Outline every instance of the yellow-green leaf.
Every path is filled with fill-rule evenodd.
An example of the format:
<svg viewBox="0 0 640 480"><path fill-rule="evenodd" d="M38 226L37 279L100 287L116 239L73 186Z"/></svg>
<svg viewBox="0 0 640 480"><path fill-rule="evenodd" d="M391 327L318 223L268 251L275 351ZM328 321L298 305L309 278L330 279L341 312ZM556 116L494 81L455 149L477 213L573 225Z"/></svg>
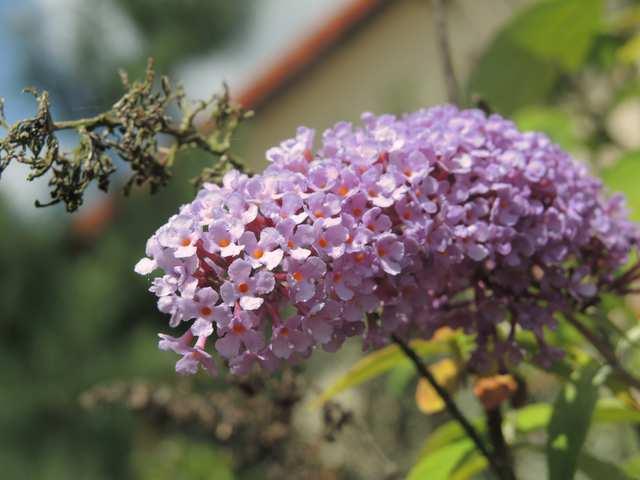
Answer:
<svg viewBox="0 0 640 480"><path fill-rule="evenodd" d="M476 451L472 453L460 463L458 467L451 473L449 480L471 480L474 476L488 468L488 462L486 458Z"/></svg>
<svg viewBox="0 0 640 480"><path fill-rule="evenodd" d="M449 480L451 474L460 463L475 447L472 440L464 439L453 444L441 448L429 455L422 458L410 471L407 476L407 480Z"/></svg>
<svg viewBox="0 0 640 480"><path fill-rule="evenodd" d="M345 390L352 388L383 374L403 363L409 363L404 354L397 345L390 345L367 355L354 364L347 372L331 385L317 398L313 400L312 406L318 407ZM409 344L421 357L447 353L451 351L451 341L448 337L441 340L414 340Z"/></svg>
<svg viewBox="0 0 640 480"><path fill-rule="evenodd" d="M618 51L618 56L621 60L625 62L632 63L640 60L640 34L637 34L625 43Z"/></svg>
<svg viewBox="0 0 640 480"><path fill-rule="evenodd" d="M615 192L621 192L625 194L631 213L631 218L636 221L640 220L640 190L637 185L640 180L640 151L634 151L626 154L621 158L611 167L605 169L601 172L604 183L611 190Z"/></svg>
<svg viewBox="0 0 640 480"><path fill-rule="evenodd" d="M640 455L636 455L630 459L625 463L624 468L625 472L633 478L640 478Z"/></svg>
<svg viewBox="0 0 640 480"><path fill-rule="evenodd" d="M508 413L507 419L519 434L527 434L546 427L552 415L552 406L545 403L536 403ZM640 423L640 411L628 407L617 399L611 398L599 399L593 414L592 423ZM465 433L456 421L451 420L436 428L425 441L419 458L426 456L447 445L465 438ZM472 423L479 432L484 433L486 429L483 418L472 419Z"/></svg>

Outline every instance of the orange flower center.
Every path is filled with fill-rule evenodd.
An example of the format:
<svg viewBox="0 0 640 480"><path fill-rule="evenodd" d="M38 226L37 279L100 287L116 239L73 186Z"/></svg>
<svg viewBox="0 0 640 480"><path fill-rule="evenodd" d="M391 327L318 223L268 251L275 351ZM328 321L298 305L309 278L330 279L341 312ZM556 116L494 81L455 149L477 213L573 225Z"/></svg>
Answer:
<svg viewBox="0 0 640 480"><path fill-rule="evenodd" d="M383 247L378 247L377 252L378 250L378 255L381 257L385 256L387 252L386 251Z"/></svg>
<svg viewBox="0 0 640 480"><path fill-rule="evenodd" d="M287 327L282 327L284 328L281 328L280 332L279 332L281 336L286 337L289 335L289 332Z"/></svg>
<svg viewBox="0 0 640 480"><path fill-rule="evenodd" d="M288 248L292 249L295 248L295 245L292 240L288 240L287 244Z"/></svg>
<svg viewBox="0 0 640 480"><path fill-rule="evenodd" d="M191 243L190 239L188 238L183 238L181 241L181 245L185 247L189 246Z"/></svg>
<svg viewBox="0 0 640 480"><path fill-rule="evenodd" d="M349 191L349 189L345 186L343 185L338 188L338 194L344 197L345 196L346 196Z"/></svg>
<svg viewBox="0 0 640 480"><path fill-rule="evenodd" d="M409 169L407 169L403 171L404 175L408 177L412 175L412 171Z"/></svg>
<svg viewBox="0 0 640 480"><path fill-rule="evenodd" d="M223 239L218 242L218 243L220 247L224 248L230 245L230 240L226 239Z"/></svg>
<svg viewBox="0 0 640 480"><path fill-rule="evenodd" d="M318 218L324 218L325 216L321 209L320 211L319 209L315 211L314 212L314 216Z"/></svg>
<svg viewBox="0 0 640 480"><path fill-rule="evenodd" d="M243 294L248 292L249 290L249 286L247 283L243 282L239 284L237 288L239 292Z"/></svg>
<svg viewBox="0 0 640 480"><path fill-rule="evenodd" d="M378 193L375 190L371 189L369 190L368 191L368 195L371 197L377 197Z"/></svg>
<svg viewBox="0 0 640 480"><path fill-rule="evenodd" d="M202 307L200 310L201 315L205 317L210 315L212 313L212 309L210 307L204 306L206 307Z"/></svg>
<svg viewBox="0 0 640 480"><path fill-rule="evenodd" d="M298 282L302 281L304 277L303 276L300 271L297 271L293 273L292 276L296 282Z"/></svg>
<svg viewBox="0 0 640 480"><path fill-rule="evenodd" d="M360 216L362 213L362 209L360 208L355 208L354 207L353 212L355 216Z"/></svg>
<svg viewBox="0 0 640 480"><path fill-rule="evenodd" d="M352 238L351 234L348 234L346 239L346 243L349 244L351 244L353 241L353 236Z"/></svg>
<svg viewBox="0 0 640 480"><path fill-rule="evenodd" d="M243 324L237 323L235 323L232 328L232 331L236 334L240 335L245 333L247 329L246 328Z"/></svg>
<svg viewBox="0 0 640 480"><path fill-rule="evenodd" d="M358 252L357 254L356 252L355 258L356 262L360 263L364 261L365 257L365 254L362 252Z"/></svg>
<svg viewBox="0 0 640 480"><path fill-rule="evenodd" d="M411 212L409 211L405 211L402 216L405 220L409 220L411 217Z"/></svg>
<svg viewBox="0 0 640 480"><path fill-rule="evenodd" d="M321 237L318 242L319 246L322 248L326 248L328 245L328 241L323 237Z"/></svg>
<svg viewBox="0 0 640 480"><path fill-rule="evenodd" d="M256 259L258 259L262 258L264 254L264 250L260 248L256 248L253 253L253 257Z"/></svg>

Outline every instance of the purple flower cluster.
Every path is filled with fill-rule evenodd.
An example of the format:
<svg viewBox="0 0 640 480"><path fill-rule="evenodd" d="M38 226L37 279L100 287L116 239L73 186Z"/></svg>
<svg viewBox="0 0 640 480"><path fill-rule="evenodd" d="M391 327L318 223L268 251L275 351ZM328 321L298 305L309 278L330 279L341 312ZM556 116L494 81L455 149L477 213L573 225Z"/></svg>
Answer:
<svg viewBox="0 0 640 480"><path fill-rule="evenodd" d="M231 170L220 185L208 184L148 240L145 257L134 268L142 275L161 269L165 274L154 279L150 290L158 296L158 310L171 315L170 326L188 328L180 338L161 335L160 347L183 356L176 366L178 373L195 373L200 366L214 373L213 348L227 360L233 373L246 373L255 362L269 369L309 356L317 345L330 352L338 349L347 337L362 335L366 349L387 344L391 335L429 338L439 327L461 328L475 336L477 347L473 360L477 368L498 358L516 363L523 355L513 336L517 327L533 332L540 343L539 357L549 359L557 353L543 342L544 327L554 327L554 314L593 297L624 263L639 237L635 226L627 220L622 197L604 198L601 183L543 134L519 132L513 123L495 115L443 105L402 116L363 114L360 129L342 121L324 133L320 147L314 151L314 132L300 127L297 136L266 152L270 164L263 173L251 177ZM507 325L506 334L498 335L499 325Z"/></svg>

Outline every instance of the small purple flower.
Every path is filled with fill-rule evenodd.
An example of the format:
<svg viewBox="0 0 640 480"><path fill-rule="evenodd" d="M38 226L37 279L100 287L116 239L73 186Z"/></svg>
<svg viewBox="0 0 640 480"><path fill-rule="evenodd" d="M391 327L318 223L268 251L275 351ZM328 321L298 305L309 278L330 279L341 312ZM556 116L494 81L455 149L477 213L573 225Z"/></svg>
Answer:
<svg viewBox="0 0 640 480"><path fill-rule="evenodd" d="M314 240L313 229L305 225L304 228L298 229L297 230L295 220L287 219L278 224L277 230L281 235L282 242L281 246L284 252L285 252L293 258L297 260L303 260L308 257L312 252L308 249L302 247L309 246Z"/></svg>
<svg viewBox="0 0 640 480"><path fill-rule="evenodd" d="M245 232L240 239L239 243L244 246L244 250L247 258L254 268L265 266L268 270L272 270L280 264L283 258L283 250L277 247L282 243L283 239L277 230L271 227L262 230L260 234L260 241L257 241L253 232Z"/></svg>
<svg viewBox="0 0 640 480"><path fill-rule="evenodd" d="M326 274L326 266L324 262L316 257L310 257L305 260L301 261L290 259L285 263L285 269L288 273L288 282L294 294L294 298L295 302L305 302L313 298L316 292L316 283Z"/></svg>
<svg viewBox="0 0 640 480"><path fill-rule="evenodd" d="M373 207L364 213L362 220L363 225L372 232L379 234L384 233L390 230L392 226L392 222L388 216L382 213L382 209L378 207Z"/></svg>
<svg viewBox="0 0 640 480"><path fill-rule="evenodd" d="M341 205L340 196L330 193L315 192L306 199L308 215L315 221L319 221L324 225L328 226L340 223L340 219L333 218L341 212Z"/></svg>
<svg viewBox="0 0 640 480"><path fill-rule="evenodd" d="M347 241L349 234L348 229L341 225L333 225L325 229L317 223L315 229L314 235L315 239L313 246L317 252L333 258L338 258L342 256L345 251Z"/></svg>
<svg viewBox="0 0 640 480"><path fill-rule="evenodd" d="M244 247L237 243L244 232L244 228L241 222L228 222L220 220L216 222L210 227L205 245L206 250L213 253L219 253L223 257L232 257L238 255L243 251Z"/></svg>
<svg viewBox="0 0 640 480"><path fill-rule="evenodd" d="M303 210L303 200L299 194L292 192L287 192L282 195L278 196L274 199L263 203L261 207L261 211L275 222L280 222L285 219L290 219L296 224L303 222L308 216L307 212Z"/></svg>
<svg viewBox="0 0 640 480"><path fill-rule="evenodd" d="M301 329L301 316L293 316L281 324L274 327L272 337L270 349L277 358L288 359L293 352L303 353L310 349L313 343L311 337Z"/></svg>
<svg viewBox="0 0 640 480"><path fill-rule="evenodd" d="M401 264L404 254L404 245L399 241L395 235L391 234L385 234L378 237L375 247L378 258L383 270L390 275L398 275L401 271Z"/></svg>
<svg viewBox="0 0 640 480"><path fill-rule="evenodd" d="M264 345L264 338L259 332L255 330L256 319L250 312L242 311L238 311L234 316L228 327L219 331L220 338L216 341L215 346L216 350L225 358L232 358L237 356L243 346L247 350L253 352L259 351Z"/></svg>
<svg viewBox="0 0 640 480"><path fill-rule="evenodd" d="M206 341L206 337L199 337L195 345L191 346L194 336L189 330L184 335L178 338L173 337L163 334L159 334L160 339L158 347L162 350L171 350L183 357L176 363L176 373L184 375L191 375L196 373L200 367L207 371L211 376L215 376L217 371L211 355L204 350Z"/></svg>
<svg viewBox="0 0 640 480"><path fill-rule="evenodd" d="M200 237L200 232L195 229L193 224L193 220L184 214L173 218L168 227L161 230L158 234L158 240L161 246L172 249L173 255L177 258L186 258L194 256L197 249L196 244Z"/></svg>
<svg viewBox="0 0 640 480"><path fill-rule="evenodd" d="M229 281L225 281L220 288L220 294L225 305L233 306L237 300L244 310L257 310L263 303L265 299L257 295L264 295L270 293L273 289L275 285L275 279L271 273L264 271L260 271L252 276L252 267L250 262L240 259L236 259L228 268Z"/></svg>
<svg viewBox="0 0 640 480"><path fill-rule="evenodd" d="M225 203L230 215L239 220L245 225L251 223L256 217L258 213L258 208L255 204L246 202L243 195L239 193L234 193L225 198Z"/></svg>

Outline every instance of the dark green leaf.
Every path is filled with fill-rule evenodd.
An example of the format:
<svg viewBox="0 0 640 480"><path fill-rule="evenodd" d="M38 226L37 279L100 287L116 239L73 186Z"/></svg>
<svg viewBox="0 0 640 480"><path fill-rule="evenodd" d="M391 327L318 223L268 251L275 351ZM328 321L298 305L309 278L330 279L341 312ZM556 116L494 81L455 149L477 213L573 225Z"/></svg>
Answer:
<svg viewBox="0 0 640 480"><path fill-rule="evenodd" d="M593 363L589 363L572 376L571 382L567 383L557 397L554 406L552 416L547 429L548 434L546 451L547 455L547 462L550 480L569 480L574 477L582 447L586 438L598 397L598 388L605 378L605 370Z"/></svg>
<svg viewBox="0 0 640 480"><path fill-rule="evenodd" d="M594 480L601 480L605 479L610 480L634 480L628 474L615 464L613 463L602 460L584 451L579 457L578 466L579 470L591 479Z"/></svg>

